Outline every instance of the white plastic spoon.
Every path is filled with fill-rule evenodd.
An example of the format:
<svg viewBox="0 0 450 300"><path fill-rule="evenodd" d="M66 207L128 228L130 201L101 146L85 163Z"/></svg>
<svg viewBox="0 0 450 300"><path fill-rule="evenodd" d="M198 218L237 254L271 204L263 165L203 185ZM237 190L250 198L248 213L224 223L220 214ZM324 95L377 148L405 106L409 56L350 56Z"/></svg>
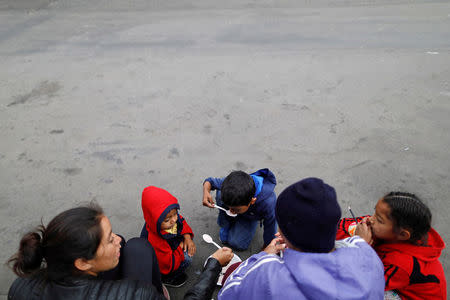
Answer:
<svg viewBox="0 0 450 300"><path fill-rule="evenodd" d="M220 247L217 243L216 244L213 240L211 236L207 234L203 234L203 239L205 242L214 244L217 248L221 249L223 247Z"/></svg>
<svg viewBox="0 0 450 300"><path fill-rule="evenodd" d="M217 284L221 286L224 275L229 267L234 264L242 261L238 255L237 254L233 254L233 256L231 260L227 265L223 267L218 279ZM221 247L216 243L213 240L211 236L207 234L203 234L202 237L205 242L214 244L217 248L221 249L223 247ZM209 258L213 256L211 254L205 261L204 265L206 265Z"/></svg>
<svg viewBox="0 0 450 300"><path fill-rule="evenodd" d="M224 208L215 204L214 203L214 207L219 209L225 211L228 216L235 217L238 215L233 213L229 210L227 210Z"/></svg>

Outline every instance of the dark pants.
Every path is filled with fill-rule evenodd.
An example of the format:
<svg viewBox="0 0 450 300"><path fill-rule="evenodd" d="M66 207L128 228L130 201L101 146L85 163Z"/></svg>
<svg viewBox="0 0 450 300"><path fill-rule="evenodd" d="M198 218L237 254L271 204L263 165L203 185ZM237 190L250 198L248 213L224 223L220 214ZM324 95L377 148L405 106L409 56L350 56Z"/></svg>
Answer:
<svg viewBox="0 0 450 300"><path fill-rule="evenodd" d="M121 245L122 246L120 250L121 254L118 265L114 269L98 274L99 279L112 280L129 279L138 280L151 283L161 294L163 293L159 268L156 256L153 248L147 240L142 238L133 238L126 242L124 238L120 236L122 238Z"/></svg>

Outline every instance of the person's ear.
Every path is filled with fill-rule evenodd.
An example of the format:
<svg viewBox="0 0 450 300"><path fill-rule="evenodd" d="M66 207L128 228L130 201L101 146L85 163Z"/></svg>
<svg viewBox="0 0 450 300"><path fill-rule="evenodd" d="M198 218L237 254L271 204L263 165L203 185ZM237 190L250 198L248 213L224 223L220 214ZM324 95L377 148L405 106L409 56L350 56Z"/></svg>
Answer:
<svg viewBox="0 0 450 300"><path fill-rule="evenodd" d="M250 205L253 205L256 201L256 197L253 197L250 202Z"/></svg>
<svg viewBox="0 0 450 300"><path fill-rule="evenodd" d="M411 234L410 230L406 229L401 228L400 233L398 235L398 239L402 241L406 241L410 239L411 238Z"/></svg>
<svg viewBox="0 0 450 300"><path fill-rule="evenodd" d="M92 269L93 266L92 265L89 260L83 259L85 258L77 258L74 262L74 266L79 270L83 272L87 272Z"/></svg>

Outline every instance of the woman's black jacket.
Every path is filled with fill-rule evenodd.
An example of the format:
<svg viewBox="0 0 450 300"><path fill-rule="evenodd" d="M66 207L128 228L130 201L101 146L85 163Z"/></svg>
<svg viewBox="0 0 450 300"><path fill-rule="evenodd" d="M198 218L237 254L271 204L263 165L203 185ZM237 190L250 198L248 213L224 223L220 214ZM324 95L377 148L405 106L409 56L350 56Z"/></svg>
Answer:
<svg viewBox="0 0 450 300"><path fill-rule="evenodd" d="M42 300L57 300L61 299L68 300L110 300L119 299L124 300L165 299L163 295L159 294L153 285L143 282L135 280L122 280L118 281L104 280L99 280L94 277L72 278L64 281L64 283L58 283L46 280L42 274L31 278L17 278L10 288L8 295L8 300ZM191 300L210 299L215 288L220 272L222 268L216 259L210 258L205 267L197 282L186 294L184 300Z"/></svg>

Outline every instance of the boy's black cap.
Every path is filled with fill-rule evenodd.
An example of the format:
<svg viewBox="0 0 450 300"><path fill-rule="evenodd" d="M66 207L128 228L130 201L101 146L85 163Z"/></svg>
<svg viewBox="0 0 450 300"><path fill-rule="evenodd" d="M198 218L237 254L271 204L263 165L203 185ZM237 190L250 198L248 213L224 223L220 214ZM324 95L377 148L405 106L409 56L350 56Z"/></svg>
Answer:
<svg viewBox="0 0 450 300"><path fill-rule="evenodd" d="M337 229L337 225L341 217L341 210L337 200L335 189L318 178L306 178L286 188L278 197L275 210L276 218L281 231L290 243L301 250L306 252L325 253L330 252L334 247Z"/></svg>

